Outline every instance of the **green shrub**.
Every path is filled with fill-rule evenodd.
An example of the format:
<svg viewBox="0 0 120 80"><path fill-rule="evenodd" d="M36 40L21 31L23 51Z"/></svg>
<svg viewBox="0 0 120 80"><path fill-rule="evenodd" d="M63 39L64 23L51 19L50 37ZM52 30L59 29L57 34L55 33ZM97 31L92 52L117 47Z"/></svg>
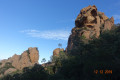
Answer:
<svg viewBox="0 0 120 80"><path fill-rule="evenodd" d="M44 69L41 65L37 65L37 63L33 68L29 69L28 69L22 73L20 74L18 73L14 75L8 75L2 78L2 80L48 80L48 75Z"/></svg>
<svg viewBox="0 0 120 80"><path fill-rule="evenodd" d="M14 68L12 65L12 63L8 62L7 62L4 67L7 68Z"/></svg>
<svg viewBox="0 0 120 80"><path fill-rule="evenodd" d="M54 69L53 71L54 67L55 66L48 66L46 67L47 69L47 73L53 75L54 73Z"/></svg>

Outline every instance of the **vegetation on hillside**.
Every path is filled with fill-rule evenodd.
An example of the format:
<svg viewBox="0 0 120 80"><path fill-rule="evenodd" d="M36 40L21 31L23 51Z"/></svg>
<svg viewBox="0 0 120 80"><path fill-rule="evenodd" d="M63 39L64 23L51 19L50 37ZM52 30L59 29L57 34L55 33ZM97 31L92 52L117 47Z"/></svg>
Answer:
<svg viewBox="0 0 120 80"><path fill-rule="evenodd" d="M10 68L14 68L10 62L7 62L4 67L0 68L0 74L4 74L5 71ZM2 66L2 63L1 64Z"/></svg>

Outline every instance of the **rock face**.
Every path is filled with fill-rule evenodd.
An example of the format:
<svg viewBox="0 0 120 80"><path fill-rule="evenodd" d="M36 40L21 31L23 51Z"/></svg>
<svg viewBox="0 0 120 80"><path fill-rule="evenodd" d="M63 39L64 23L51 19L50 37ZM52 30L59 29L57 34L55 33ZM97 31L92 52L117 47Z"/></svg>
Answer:
<svg viewBox="0 0 120 80"><path fill-rule="evenodd" d="M58 48L56 48L53 52L53 56L58 56L60 52L60 51L64 51L63 47L62 49Z"/></svg>
<svg viewBox="0 0 120 80"><path fill-rule="evenodd" d="M39 53L37 49L38 48L29 48L28 50L30 54L30 59L32 64L33 62L33 64L37 62L38 62L39 57Z"/></svg>
<svg viewBox="0 0 120 80"><path fill-rule="evenodd" d="M11 58L8 60L11 61L13 66L17 69L23 69L25 67L31 66L35 64L36 63L38 63L39 57L39 53L36 47L34 48L27 48L29 49L25 51L20 55L15 55Z"/></svg>
<svg viewBox="0 0 120 80"><path fill-rule="evenodd" d="M4 72L4 76L5 75L9 74L16 71L18 70L14 68L10 68Z"/></svg>
<svg viewBox="0 0 120 80"><path fill-rule="evenodd" d="M77 17L75 21L75 26L72 30L71 33L72 33L69 38L68 42L67 51L70 50L72 50L74 46L74 43L72 43L76 40L75 39L74 40L75 36L89 40L90 40L94 37L98 38L101 33L102 32L106 30L111 30L111 29L114 24L114 19L112 16L110 19L106 16L105 15L104 13L100 12L98 12L96 7L94 4L93 6L89 6L85 8L83 8L80 12L80 13Z"/></svg>
<svg viewBox="0 0 120 80"><path fill-rule="evenodd" d="M29 49L25 51L20 55L16 55L16 54L10 58L9 58L6 60L2 60L0 63L1 63L0 68L1 69L7 66L9 68L7 68L5 72L4 70L4 75L11 73L17 70L21 70L25 67L33 66L34 64L38 63L39 57L39 53L37 48L35 47L33 48L27 48ZM0 75L2 75L1 72Z"/></svg>

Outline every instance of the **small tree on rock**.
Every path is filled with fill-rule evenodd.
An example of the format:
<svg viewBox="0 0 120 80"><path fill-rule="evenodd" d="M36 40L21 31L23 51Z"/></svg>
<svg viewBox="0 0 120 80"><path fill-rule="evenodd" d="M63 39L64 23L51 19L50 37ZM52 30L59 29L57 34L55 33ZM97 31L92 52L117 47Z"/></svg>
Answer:
<svg viewBox="0 0 120 80"><path fill-rule="evenodd" d="M62 44L60 42L58 45L59 48L62 48Z"/></svg>
<svg viewBox="0 0 120 80"><path fill-rule="evenodd" d="M41 62L41 63L45 63L46 61L46 59L44 57Z"/></svg>

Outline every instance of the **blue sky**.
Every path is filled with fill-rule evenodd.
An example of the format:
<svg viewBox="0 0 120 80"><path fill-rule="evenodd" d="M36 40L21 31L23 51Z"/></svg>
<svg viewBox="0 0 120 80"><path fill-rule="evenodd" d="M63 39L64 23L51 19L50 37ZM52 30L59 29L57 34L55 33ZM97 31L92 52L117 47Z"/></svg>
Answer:
<svg viewBox="0 0 120 80"><path fill-rule="evenodd" d="M50 56L51 56L54 49L57 48L59 43L62 43L62 47L65 48L66 48L67 44L67 40L70 34L72 28L75 26L74 21L82 8L86 7L90 5L96 5L98 9L98 11L104 12L108 17L114 16L115 20L115 23L119 23L120 21L120 1L118 0L0 0L0 59L5 59L9 57L10 57L16 53L16 54L20 54L24 51L28 49L28 47L38 47L40 55L40 59L39 62L40 62L42 58L47 58L45 59L50 60Z"/></svg>

